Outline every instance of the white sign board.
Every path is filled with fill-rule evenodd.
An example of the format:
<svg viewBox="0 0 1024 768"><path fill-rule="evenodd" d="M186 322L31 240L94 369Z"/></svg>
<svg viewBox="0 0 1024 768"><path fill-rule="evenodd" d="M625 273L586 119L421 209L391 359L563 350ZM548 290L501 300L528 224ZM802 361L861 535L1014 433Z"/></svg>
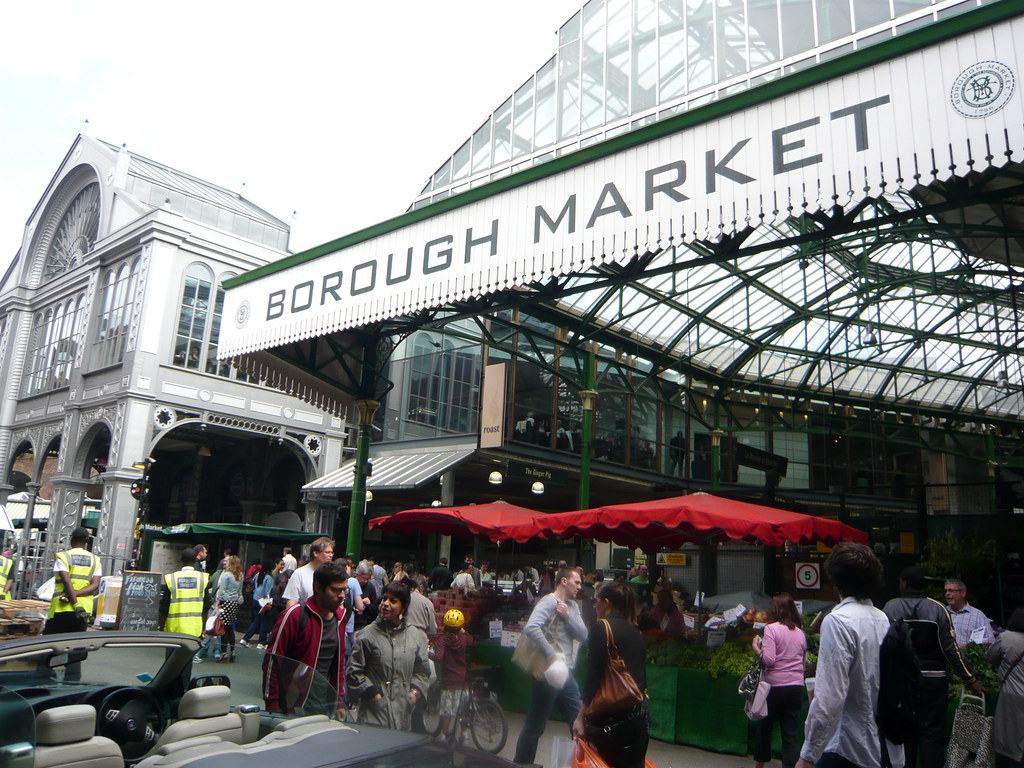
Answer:
<svg viewBox="0 0 1024 768"><path fill-rule="evenodd" d="M696 123L702 112L684 113L634 135L618 136L603 156L600 145L553 161L548 175L541 166L419 210L239 277L227 290L220 342L222 358L255 352L533 283L631 261L636 254L787 220L795 210L810 214L912 184L913 173L945 179L952 169L977 173L1008 162L1004 149L1019 153L1024 144L1024 101L1012 85L1024 69L1024 17L1014 17L720 116ZM982 83L993 93L992 98L977 95Z"/></svg>

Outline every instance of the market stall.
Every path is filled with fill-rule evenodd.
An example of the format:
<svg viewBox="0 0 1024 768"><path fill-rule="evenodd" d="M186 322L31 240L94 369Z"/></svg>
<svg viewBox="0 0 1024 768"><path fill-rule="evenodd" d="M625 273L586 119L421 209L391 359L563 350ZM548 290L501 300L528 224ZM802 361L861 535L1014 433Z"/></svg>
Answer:
<svg viewBox="0 0 1024 768"><path fill-rule="evenodd" d="M395 531L413 530L475 536L494 542L535 538L560 539L579 536L655 553L661 548L677 548L686 543L709 544L738 540L779 546L787 541L799 544L822 542L830 546L843 539L866 542L867 534L840 522L700 493L675 498L553 514L542 514L502 502L462 507L409 510L371 521L369 527ZM654 738L737 754L748 754L748 723L736 688L739 676L754 659L749 640L765 615L754 606L738 603L717 605L713 612L703 609L686 612L685 631L674 637L656 630L647 633L648 681L652 720L651 731ZM526 711L531 687L527 675L510 663L512 653L532 606L526 596L512 597L486 589L477 595L451 591L432 595L439 615L449 606L471 611L477 638L474 661L502 669L501 704L510 711ZM580 675L586 664L577 663Z"/></svg>

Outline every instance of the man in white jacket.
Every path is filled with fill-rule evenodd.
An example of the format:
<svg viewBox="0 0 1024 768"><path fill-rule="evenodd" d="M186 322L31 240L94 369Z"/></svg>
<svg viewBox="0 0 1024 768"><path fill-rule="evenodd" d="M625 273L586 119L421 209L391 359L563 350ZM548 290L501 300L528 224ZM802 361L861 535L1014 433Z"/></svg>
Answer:
<svg viewBox="0 0 1024 768"><path fill-rule="evenodd" d="M529 765L534 763L539 740L544 731L553 706L557 704L567 723L571 725L575 720L582 705L579 687L571 673L571 667L575 660L574 643L582 642L588 635L576 598L581 588L581 580L578 571L567 567L557 571L555 590L537 602L523 631L539 648L544 650L549 665L559 659L570 666L570 673L564 684L556 688L544 680L533 680L531 698L516 748L514 763Z"/></svg>

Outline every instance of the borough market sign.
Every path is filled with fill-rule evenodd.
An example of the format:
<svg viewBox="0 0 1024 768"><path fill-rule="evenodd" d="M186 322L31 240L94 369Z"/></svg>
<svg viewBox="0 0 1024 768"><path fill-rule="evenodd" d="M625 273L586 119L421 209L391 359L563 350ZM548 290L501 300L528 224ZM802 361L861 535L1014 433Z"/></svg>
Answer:
<svg viewBox="0 0 1024 768"><path fill-rule="evenodd" d="M225 312L234 320L223 329L221 357L232 357L546 279L586 271L602 264L627 262L638 253L700 239L714 239L740 229L785 219L796 212L841 206L880 192L1003 163L1024 148L1024 99L1013 96L1024 53L1013 41L1024 39L1024 19L1014 18L728 114L578 164L551 162L554 172L516 184L514 176L480 191L447 201L439 213L415 212L374 229L382 233L343 238L334 251L325 246L228 281Z"/></svg>

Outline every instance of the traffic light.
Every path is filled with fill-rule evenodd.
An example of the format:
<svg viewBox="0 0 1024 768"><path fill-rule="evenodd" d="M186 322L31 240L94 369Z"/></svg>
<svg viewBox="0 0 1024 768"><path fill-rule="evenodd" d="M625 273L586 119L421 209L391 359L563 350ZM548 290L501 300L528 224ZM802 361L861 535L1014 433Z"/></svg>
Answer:
<svg viewBox="0 0 1024 768"><path fill-rule="evenodd" d="M150 489L148 480L145 477L135 481L131 484L130 491L133 498L141 504L143 504L148 501Z"/></svg>

